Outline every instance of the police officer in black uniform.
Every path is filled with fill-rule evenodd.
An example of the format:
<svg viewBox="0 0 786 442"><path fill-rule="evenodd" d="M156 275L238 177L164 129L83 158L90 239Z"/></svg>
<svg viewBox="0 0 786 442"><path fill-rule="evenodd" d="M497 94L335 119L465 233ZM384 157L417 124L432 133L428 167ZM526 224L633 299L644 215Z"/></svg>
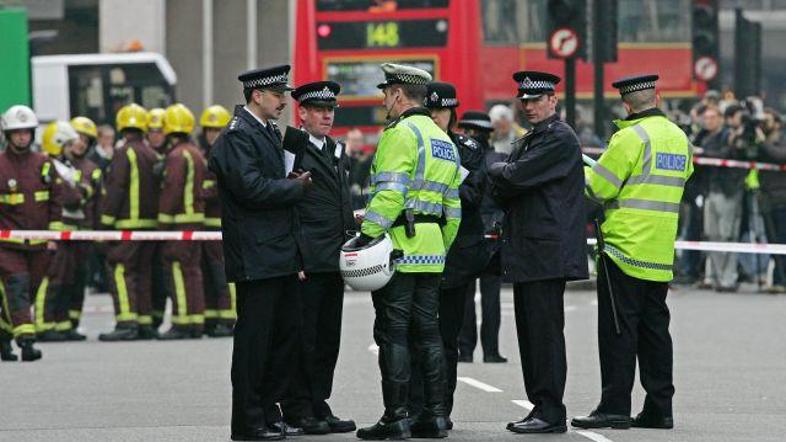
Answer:
<svg viewBox="0 0 786 442"><path fill-rule="evenodd" d="M483 241L483 224L479 209L484 192L486 178L483 151L477 142L471 138L453 131L457 121L456 109L459 105L455 88L452 84L440 82L432 82L428 84L424 106L431 111L432 120L447 133L458 149L462 168L461 172L465 177L459 189L462 209L462 220L455 240L448 253L440 287L439 325L443 342L446 364L446 377L445 402L448 429L452 429L452 422L449 418L453 405L453 396L456 386L458 354L458 338L465 315L465 294L470 286L485 268L487 261ZM410 409L413 416L419 414L423 401L423 390L419 370L412 370L412 377L410 393Z"/></svg>
<svg viewBox="0 0 786 442"><path fill-rule="evenodd" d="M501 279L499 273L498 256L501 243L499 236L504 215L503 211L490 194L491 186L487 186L479 210L484 224L486 253L489 258L489 264L479 278L480 282L482 321L480 329L480 339L483 351L483 363L504 363L508 360L499 354L499 333L501 322L501 310L500 301ZM458 122L458 126L467 135L477 141L484 153L485 164L487 168L493 163L503 161L507 158L507 154L495 151L489 139L493 129L490 118L486 112L469 110L465 112ZM474 350L477 343L477 326L475 302L475 285L473 281L466 293L466 304L464 321L459 338L459 362L472 362Z"/></svg>
<svg viewBox="0 0 786 442"><path fill-rule="evenodd" d="M286 423L302 428L308 434L322 434L355 431L355 422L337 418L326 401L331 395L334 374L339 352L344 292L344 283L339 270L340 247L350 238L349 232L357 229L352 212L349 178L350 161L342 145L328 136L333 124L340 85L331 81L321 81L298 86L291 95L299 104L298 112L302 123L302 130L289 127L284 138L286 149L296 151L296 166L313 174L314 185L297 206L302 245L304 279L301 283L303 328L300 371L296 374L286 400L281 403ZM290 146L290 139L299 141Z"/></svg>
<svg viewBox="0 0 786 442"><path fill-rule="evenodd" d="M286 104L286 92L293 89L287 84L290 66L276 66L271 68L248 71L239 76L247 104L236 108L229 126L219 137L210 155L209 169L216 174L219 196L223 204L222 229L227 279L237 285L237 322L235 326L231 374L233 393L231 432L233 440L279 440L292 433L282 421L278 404L288 387L290 375L297 366L301 311L299 291L298 273L302 266L296 239L297 229L295 208L311 185L309 173L287 173L281 136L274 123Z"/></svg>
<svg viewBox="0 0 786 442"><path fill-rule="evenodd" d="M579 141L575 133L556 113L555 86L560 78L548 73L531 71L525 71L514 74L526 118L534 128L517 142L507 161L492 164L488 172L494 187L494 193L505 209L501 263L503 279L514 284L514 301L518 340L527 396L534 405L532 412L522 420L508 424L508 430L519 433L566 433L566 412L563 400L567 367L564 334L564 293L566 281L587 278L584 196L584 175Z"/></svg>

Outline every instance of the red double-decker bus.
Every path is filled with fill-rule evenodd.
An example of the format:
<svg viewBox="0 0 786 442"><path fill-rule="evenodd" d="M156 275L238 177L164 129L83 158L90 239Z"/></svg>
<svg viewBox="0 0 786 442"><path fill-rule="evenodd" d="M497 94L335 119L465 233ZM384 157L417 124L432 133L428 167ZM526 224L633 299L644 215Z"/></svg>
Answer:
<svg viewBox="0 0 786 442"><path fill-rule="evenodd" d="M456 84L462 109L484 109L497 102L510 102L516 90L510 74L521 69L543 70L563 74L563 62L546 58L545 39L545 0L301 0L296 3L296 38L293 57L294 81L298 84L327 78L342 84L341 107L336 118L336 133L340 135L351 127L358 127L366 133L376 133L385 121L385 112L381 105L381 94L375 86L384 79L378 64L386 62L398 62L416 65L432 73L435 79ZM610 85L612 79L625 75L644 72L657 72L662 76L658 87L666 99L694 96L697 90L692 74L690 35L690 0L660 0L643 9L639 1L621 0L619 4L619 62L607 64L605 69L606 93L610 98L617 95ZM579 100L592 98L593 82L592 65L579 61L577 75L577 93Z"/></svg>

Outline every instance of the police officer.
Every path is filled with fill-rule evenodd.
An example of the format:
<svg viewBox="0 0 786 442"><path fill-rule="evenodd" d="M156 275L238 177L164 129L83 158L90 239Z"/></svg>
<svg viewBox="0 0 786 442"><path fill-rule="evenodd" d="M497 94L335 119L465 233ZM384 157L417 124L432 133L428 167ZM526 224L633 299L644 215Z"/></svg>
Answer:
<svg viewBox="0 0 786 442"><path fill-rule="evenodd" d="M486 255L489 262L479 278L480 286L482 321L480 329L480 339L483 351L483 363L504 363L508 360L500 355L498 338L501 320L500 296L501 280L499 275L498 256L501 243L499 236L504 215L503 211L493 199L490 192L491 187L487 185L479 209L485 230L484 241ZM484 163L486 167L496 162L505 161L507 154L495 151L494 147L489 140L493 129L489 115L482 111L469 110L464 113L458 123L458 127L479 143L484 155ZM459 362L472 362L474 350L477 343L477 326L475 302L475 285L474 280L466 293L465 315L461 332L459 336Z"/></svg>
<svg viewBox="0 0 786 442"><path fill-rule="evenodd" d="M184 105L178 103L168 107L165 112L163 130L167 137L167 153L164 169L164 177L159 198L158 217L159 228L163 230L173 230L190 231L199 230L204 222L204 201L202 197L202 189L206 167L205 160L197 146L191 140L190 135L195 125L195 120L191 111ZM205 308L201 264L201 243L192 241L167 241L162 244L161 253L164 283L172 304L172 327L167 331L158 337L163 340L201 338L203 333Z"/></svg>
<svg viewBox="0 0 786 442"><path fill-rule="evenodd" d="M299 103L298 114L302 124L301 146L294 146L299 157L296 161L299 167L310 172L314 180L314 186L297 205L300 227L305 278L302 282L302 348L300 369L293 381L287 401L281 404L287 422L304 430L308 434L323 434L331 432L347 432L356 430L355 421L338 419L326 401L331 395L335 367L338 359L341 332L344 283L339 270L339 257L341 246L349 238L347 233L357 229L352 213L349 180L349 159L343 146L328 136L333 124L340 85L330 81L321 81L298 86L291 95ZM285 139L289 139L290 132L298 129L288 128Z"/></svg>
<svg viewBox="0 0 786 442"><path fill-rule="evenodd" d="M598 277L598 332L602 385L601 402L589 416L573 418L572 425L583 428L627 428L631 426L649 428L673 428L672 401L674 390L672 378L672 342L669 330L670 313L666 301L668 285L673 276L674 242L677 234L679 209L685 183L693 172L690 144L683 131L657 107L659 98L656 92L657 74L623 78L613 83L620 92L628 117L614 122L620 128L611 139L608 148L593 167L586 169L586 192L589 198L605 206L605 220L601 226L606 248L599 253L602 263ZM641 383L647 393L641 413L631 420L631 395L638 357ZM611 304L615 300L620 334L616 333Z"/></svg>
<svg viewBox="0 0 786 442"><path fill-rule="evenodd" d="M8 143L6 150L0 153L0 230L60 230L62 211L59 178L48 156L31 151L35 129L38 125L37 117L29 106L17 105L8 109L2 116L2 129ZM56 250L56 244L43 241L6 238L0 240L0 306L0 356L3 361L13 361L18 359L12 350L10 340L14 337L21 350L21 361L33 361L42 358L41 351L34 348L35 329L31 316L31 299L40 286L47 270L50 251Z"/></svg>
<svg viewBox="0 0 786 442"><path fill-rule="evenodd" d="M487 262L483 240L484 228L479 209L484 193L486 178L483 151L478 143L471 138L453 131L457 121L456 109L459 105L455 88L451 83L431 82L428 86L424 105L430 111L433 122L448 135L458 149L463 180L459 188L462 211L461 223L455 240L448 253L440 287L439 316L439 325L444 348L446 364L446 387L444 399L448 430L452 428L453 424L449 417L453 407L453 396L456 386L458 355L458 338L465 316L465 294L471 289L474 295L474 282L486 266ZM417 416L422 405L423 389L417 371L412 374L411 408L410 413Z"/></svg>
<svg viewBox="0 0 786 442"><path fill-rule="evenodd" d="M534 128L515 143L512 153L506 161L492 164L489 171L497 198L505 208L501 262L503 280L514 283L514 302L518 341L527 397L535 405L530 414L522 420L509 423L507 429L517 433L561 433L566 431L563 397L567 370L564 335L564 293L566 281L587 278L588 274L585 252L583 187L584 183L580 146L575 133L556 113L555 87L560 78L546 72L524 71L513 74L526 118Z"/></svg>
<svg viewBox="0 0 786 442"><path fill-rule="evenodd" d="M290 375L297 367L301 312L298 273L302 265L297 243L296 205L303 197L310 182L310 174L291 172L289 176L279 133L273 121L279 118L286 103L285 93L292 89L287 83L290 66L284 65L245 72L238 77L243 84L246 106L237 106L231 124L218 138L209 158L209 169L216 174L219 196L223 204L222 228L227 279L236 283L238 320L235 326L232 366L233 405L231 428L233 440L278 440L284 438L287 428L282 422L278 404L288 387Z"/></svg>
<svg viewBox="0 0 786 442"><path fill-rule="evenodd" d="M120 109L116 116L117 127L123 136L123 146L116 151L107 172L101 199L100 220L102 228L120 230L154 230L157 226L158 194L160 190L160 179L154 173L160 158L144 139L148 118L146 110L137 104L132 103ZM154 339L157 335L153 327L151 294L152 288L152 264L156 244L143 241L121 241L109 245L107 256L110 279L110 289L114 302L116 325L114 331L98 335L100 341L117 341L143 339Z"/></svg>
<svg viewBox="0 0 786 442"><path fill-rule="evenodd" d="M223 245L221 241L202 241L202 268L205 298L205 334L210 337L230 337L236 318L236 292L234 283L228 285L224 269ZM205 109L200 118L200 124L202 131L199 137L199 145L203 154L207 158L220 133L228 124L232 117L225 107L218 105L212 105ZM218 197L215 174L207 170L203 184L202 193L205 203L205 211L204 230L221 230L221 202Z"/></svg>
<svg viewBox="0 0 786 442"><path fill-rule="evenodd" d="M429 111L423 107L427 85L432 76L423 70L409 66L386 63L381 66L386 80L378 86L384 92L384 104L390 121L383 132L372 167L372 192L361 228L359 246L385 234L390 235L395 248L404 254L397 260L395 274L386 286L372 293L376 316L373 336L378 346L385 413L376 425L358 430L357 436L362 439L379 439L409 437L445 437L447 425L444 398L443 352L438 323L440 281L446 254L455 239L461 220L461 202L457 194L461 178L458 150L447 134L433 122ZM425 398L423 410L411 427L408 418L408 394L410 379L410 334L414 340L412 347L417 351L423 377Z"/></svg>

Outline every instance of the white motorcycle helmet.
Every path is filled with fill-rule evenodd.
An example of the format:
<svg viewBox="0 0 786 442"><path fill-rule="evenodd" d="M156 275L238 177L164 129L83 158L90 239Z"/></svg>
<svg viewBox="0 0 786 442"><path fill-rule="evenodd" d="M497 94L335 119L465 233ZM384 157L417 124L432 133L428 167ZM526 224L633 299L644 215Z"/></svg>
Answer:
<svg viewBox="0 0 786 442"><path fill-rule="evenodd" d="M355 246L358 237L349 240L342 246L340 260L340 270L345 283L357 291L373 291L381 289L388 283L395 273L393 244L389 236L385 234L360 247Z"/></svg>
<svg viewBox="0 0 786 442"><path fill-rule="evenodd" d="M23 129L35 129L39 124L38 120L33 110L27 106L21 105L16 105L9 108L2 116L2 121L0 125L3 131L9 131Z"/></svg>

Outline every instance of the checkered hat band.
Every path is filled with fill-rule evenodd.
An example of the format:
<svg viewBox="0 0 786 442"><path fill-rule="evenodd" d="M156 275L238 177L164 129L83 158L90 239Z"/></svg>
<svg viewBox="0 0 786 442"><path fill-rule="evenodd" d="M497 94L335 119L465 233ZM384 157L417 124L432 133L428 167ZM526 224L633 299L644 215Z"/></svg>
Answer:
<svg viewBox="0 0 786 442"><path fill-rule="evenodd" d="M342 276L348 278L354 278L365 277L370 276L383 271L385 267L382 264L363 269L343 270L341 272Z"/></svg>
<svg viewBox="0 0 786 442"><path fill-rule="evenodd" d="M287 83L288 79L288 74L281 74L273 76L257 78L249 80L243 82L244 88L263 87L269 86L273 84L283 84Z"/></svg>
<svg viewBox="0 0 786 442"><path fill-rule="evenodd" d="M653 89L656 85L656 81L647 81L649 82L634 83L629 85L621 86L619 89L621 95L624 95L630 93L648 89Z"/></svg>
<svg viewBox="0 0 786 442"><path fill-rule="evenodd" d="M534 81L528 80L530 81L524 81L519 83L519 88L529 90L551 90L551 91L555 90L555 84L551 82L547 81Z"/></svg>
<svg viewBox="0 0 786 442"><path fill-rule="evenodd" d="M305 93L298 98L298 101L303 102L307 100L313 100L311 99L322 100L335 100L336 96L330 89L326 90L314 91Z"/></svg>
<svg viewBox="0 0 786 442"><path fill-rule="evenodd" d="M405 84L426 85L429 80L425 78L418 75L406 74L400 74L396 73L398 74L393 74L389 77L394 80Z"/></svg>
<svg viewBox="0 0 786 442"><path fill-rule="evenodd" d="M458 123L464 125L472 125L477 127L488 128L492 128L492 126L490 122L485 120L462 120Z"/></svg>
<svg viewBox="0 0 786 442"><path fill-rule="evenodd" d="M457 106L459 101L455 98L444 98L442 99L441 100L441 106L444 107Z"/></svg>

